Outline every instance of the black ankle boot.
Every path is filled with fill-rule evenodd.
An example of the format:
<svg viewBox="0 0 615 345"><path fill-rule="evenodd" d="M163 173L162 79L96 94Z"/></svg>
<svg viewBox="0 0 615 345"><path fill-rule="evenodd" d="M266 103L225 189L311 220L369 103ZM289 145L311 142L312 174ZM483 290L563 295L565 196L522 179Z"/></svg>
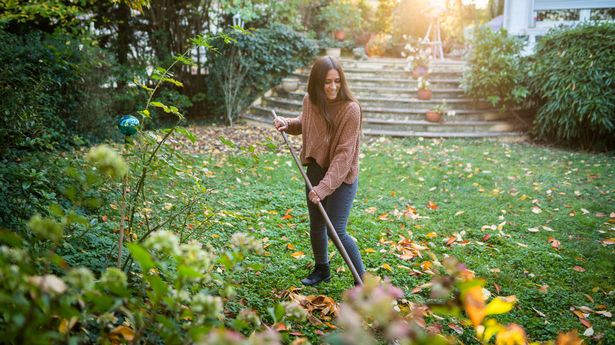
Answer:
<svg viewBox="0 0 615 345"><path fill-rule="evenodd" d="M300 281L304 284L308 286L315 285L323 281L327 282L331 279L330 272L330 268L329 264L316 264L314 269L307 278Z"/></svg>

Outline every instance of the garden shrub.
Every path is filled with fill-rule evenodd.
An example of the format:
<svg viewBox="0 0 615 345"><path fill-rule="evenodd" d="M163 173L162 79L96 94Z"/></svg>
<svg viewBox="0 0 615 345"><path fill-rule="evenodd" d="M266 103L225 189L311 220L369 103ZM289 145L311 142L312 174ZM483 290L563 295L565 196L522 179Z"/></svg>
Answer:
<svg viewBox="0 0 615 345"><path fill-rule="evenodd" d="M211 43L219 53L210 55L208 62L208 102L214 113L219 116L223 116L231 125L236 118L240 111L251 104L257 97L280 82L282 78L310 62L317 53L317 46L315 42L304 37L287 26L280 24L274 24L267 28L260 28L247 35L231 32L230 36L237 40L232 44L227 44L221 38Z"/></svg>
<svg viewBox="0 0 615 345"><path fill-rule="evenodd" d="M86 41L64 33L49 34L37 31L22 35L16 35L0 29L0 108L2 112L0 119L0 135L4 144L0 148L0 156L5 155L8 149L50 150L59 145L73 144L73 135L78 133L85 136L100 137L105 135L113 119L109 113L109 93L100 87L108 80L103 72L111 65L111 60L103 54L102 50L93 46Z"/></svg>
<svg viewBox="0 0 615 345"><path fill-rule="evenodd" d="M486 99L494 106L505 108L514 107L522 103L528 93L527 88L524 84L526 73L520 54L522 47L522 43L519 39L509 36L506 30L494 31L487 27L478 27L473 33L473 37L470 42L471 48L467 57L469 68L463 75L462 84L466 93L476 99Z"/></svg>
<svg viewBox="0 0 615 345"><path fill-rule="evenodd" d="M546 140L568 145L577 145L583 148L601 149L606 148L615 149L615 53L615 23L582 24L576 27L552 30L538 42L531 69L529 88L532 96L531 102L537 111L532 134L537 140Z"/></svg>

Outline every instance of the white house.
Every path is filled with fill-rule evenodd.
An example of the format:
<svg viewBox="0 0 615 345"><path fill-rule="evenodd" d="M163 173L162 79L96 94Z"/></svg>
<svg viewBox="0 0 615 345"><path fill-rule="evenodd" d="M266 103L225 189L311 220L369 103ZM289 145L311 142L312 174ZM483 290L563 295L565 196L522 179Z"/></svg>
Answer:
<svg viewBox="0 0 615 345"><path fill-rule="evenodd" d="M536 42L543 35L551 28L563 25L573 25L583 21L602 20L615 21L615 0L505 0L503 23L503 27L512 35L525 39L527 42L525 53L531 53Z"/></svg>

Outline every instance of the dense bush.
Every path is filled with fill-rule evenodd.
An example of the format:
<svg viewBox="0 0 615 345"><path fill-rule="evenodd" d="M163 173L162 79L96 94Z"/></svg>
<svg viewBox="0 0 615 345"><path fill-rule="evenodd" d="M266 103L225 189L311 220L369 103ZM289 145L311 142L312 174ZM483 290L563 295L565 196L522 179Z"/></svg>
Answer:
<svg viewBox="0 0 615 345"><path fill-rule="evenodd" d="M467 57L469 68L463 75L462 84L466 93L476 99L486 99L495 106L508 107L520 104L526 97L528 92L524 82L526 74L526 68L522 61L520 54L522 47L522 41L508 35L506 30L494 31L487 27L477 27L470 42L471 48Z"/></svg>
<svg viewBox="0 0 615 345"><path fill-rule="evenodd" d="M262 93L280 82L282 78L291 73L296 69L305 65L317 54L317 44L282 24L276 24L266 28L257 29L248 35L233 33L229 34L237 40L234 44L226 44L222 38L213 42L214 47L220 52L209 57L208 66L210 73L208 77L208 101L216 114L225 118L231 124L238 115L239 111L247 106Z"/></svg>
<svg viewBox="0 0 615 345"><path fill-rule="evenodd" d="M109 113L109 94L101 87L108 79L103 73L111 64L110 59L101 50L74 36L62 33L50 34L36 31L23 35L16 35L0 29L0 108L2 112L0 119L0 134L3 144L0 148L0 157L10 149L50 150L58 145L70 143L74 134L78 133L85 136L103 136L112 118Z"/></svg>
<svg viewBox="0 0 615 345"><path fill-rule="evenodd" d="M596 25L586 24L571 28L552 30L538 42L530 77L530 89L533 104L537 109L537 113L532 134L539 140L550 140L567 145L579 145L584 148L615 148L615 53L615 23L604 23Z"/></svg>

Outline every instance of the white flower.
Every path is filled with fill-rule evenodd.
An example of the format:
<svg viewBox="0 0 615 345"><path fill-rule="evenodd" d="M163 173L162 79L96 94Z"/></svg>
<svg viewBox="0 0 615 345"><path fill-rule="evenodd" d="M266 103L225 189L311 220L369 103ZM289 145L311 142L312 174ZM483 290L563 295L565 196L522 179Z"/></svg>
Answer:
<svg viewBox="0 0 615 345"><path fill-rule="evenodd" d="M151 236L144 243L145 247L153 251L156 251L169 256L179 256L181 253L180 249L179 240L177 236L171 232L162 230L152 233Z"/></svg>

